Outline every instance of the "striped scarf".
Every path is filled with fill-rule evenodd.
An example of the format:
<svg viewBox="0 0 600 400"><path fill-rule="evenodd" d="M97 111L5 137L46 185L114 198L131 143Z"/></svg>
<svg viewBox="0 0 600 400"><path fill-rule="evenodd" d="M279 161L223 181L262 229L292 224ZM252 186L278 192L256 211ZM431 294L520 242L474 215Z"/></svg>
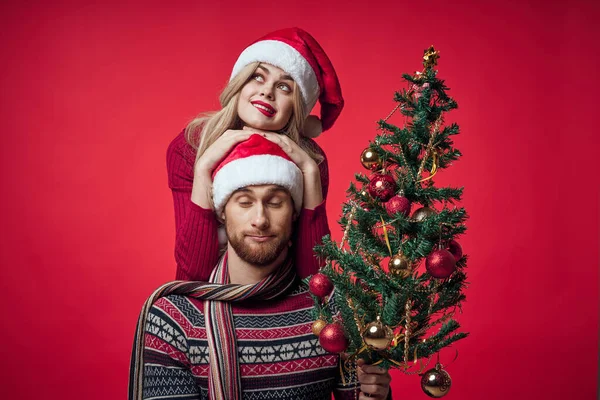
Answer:
<svg viewBox="0 0 600 400"><path fill-rule="evenodd" d="M285 293L294 283L296 276L290 257L273 273L257 283L248 285L230 284L227 263L227 252L221 257L208 282L176 281L162 285L145 302L138 320L132 357L133 361L131 366L129 388L129 400L143 400L144 364L144 336L149 310L158 299L170 295L181 295L204 300L204 311L209 350L210 369L209 384L209 395L211 400L240 400L242 396L240 373L237 351L237 344L231 302L252 299L268 300Z"/></svg>

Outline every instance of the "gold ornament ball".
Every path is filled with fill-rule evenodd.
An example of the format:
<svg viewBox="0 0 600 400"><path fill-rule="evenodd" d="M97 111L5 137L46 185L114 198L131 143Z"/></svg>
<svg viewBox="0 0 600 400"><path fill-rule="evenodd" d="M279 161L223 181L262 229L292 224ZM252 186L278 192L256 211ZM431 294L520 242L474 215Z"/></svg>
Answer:
<svg viewBox="0 0 600 400"><path fill-rule="evenodd" d="M319 335L321 331L327 324L327 322L321 319L317 319L313 324L312 327L312 331L314 335L319 336Z"/></svg>
<svg viewBox="0 0 600 400"><path fill-rule="evenodd" d="M412 273L411 264L409 260L404 256L399 254L392 257L388 265L388 269L390 274L406 278Z"/></svg>
<svg viewBox="0 0 600 400"><path fill-rule="evenodd" d="M378 169L380 166L380 159L377 153L376 153L370 148L366 148L362 153L360 159L361 162L364 167L370 170L374 169Z"/></svg>
<svg viewBox="0 0 600 400"><path fill-rule="evenodd" d="M393 338L393 331L387 326L382 323L379 316L378 316L376 321L369 323L365 328L363 335L363 339L366 345L375 350L386 350L389 346Z"/></svg>
<svg viewBox="0 0 600 400"><path fill-rule="evenodd" d="M414 212L411 218L413 221L417 222L421 222L426 218L432 215L436 214L436 212L434 209L427 207L421 207Z"/></svg>
<svg viewBox="0 0 600 400"><path fill-rule="evenodd" d="M437 364L435 368L429 370L424 373L421 380L421 386L423 391L429 396L435 398L439 398L445 396L449 391L451 387L452 381L448 373L442 369L441 365Z"/></svg>

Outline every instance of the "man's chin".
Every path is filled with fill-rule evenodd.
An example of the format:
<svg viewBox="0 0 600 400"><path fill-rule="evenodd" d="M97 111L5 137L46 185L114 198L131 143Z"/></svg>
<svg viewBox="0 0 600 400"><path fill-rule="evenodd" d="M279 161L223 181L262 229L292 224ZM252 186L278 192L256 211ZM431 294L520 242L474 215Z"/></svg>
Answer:
<svg viewBox="0 0 600 400"><path fill-rule="evenodd" d="M262 251L255 249L246 248L240 255L239 253L240 258L249 263L258 266L266 266L271 264L278 259L278 255L274 252Z"/></svg>
<svg viewBox="0 0 600 400"><path fill-rule="evenodd" d="M267 266L278 260L282 256L284 252L287 254L286 250L288 246L289 237L285 235L272 235L264 236L264 240L259 235L252 237L252 235L241 233L240 235L234 236L228 235L229 243L238 256L247 263L262 267Z"/></svg>
<svg viewBox="0 0 600 400"><path fill-rule="evenodd" d="M250 245L245 243L245 244L236 250L240 258L249 263L258 266L266 266L271 264L276 261L281 254L281 251L273 240L265 243L254 243Z"/></svg>

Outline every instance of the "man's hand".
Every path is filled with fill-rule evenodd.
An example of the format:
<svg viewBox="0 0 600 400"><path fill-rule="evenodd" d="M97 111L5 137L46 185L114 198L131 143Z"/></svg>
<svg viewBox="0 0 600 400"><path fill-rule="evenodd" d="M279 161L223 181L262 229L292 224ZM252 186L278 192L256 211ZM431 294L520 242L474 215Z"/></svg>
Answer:
<svg viewBox="0 0 600 400"><path fill-rule="evenodd" d="M367 364L366 365L364 360L360 359L357 362L357 369L358 379L361 385L360 387L361 391L359 398L359 400L365 400L374 399L383 400L387 399L390 389L391 376L388 371L380 367Z"/></svg>

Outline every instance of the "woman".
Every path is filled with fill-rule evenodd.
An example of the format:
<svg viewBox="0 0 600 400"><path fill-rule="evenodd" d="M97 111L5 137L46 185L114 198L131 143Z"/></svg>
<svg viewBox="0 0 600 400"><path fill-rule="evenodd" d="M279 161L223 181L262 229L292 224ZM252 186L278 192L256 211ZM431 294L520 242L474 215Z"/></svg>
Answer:
<svg viewBox="0 0 600 400"><path fill-rule="evenodd" d="M214 212L211 199L212 174L215 167L234 145L248 138L251 134L258 133L280 145L302 171L304 187L303 207L298 218L297 234L294 240L296 269L299 276L304 277L316 273L321 263L313 254L313 248L329 230L325 208L325 202L329 179L327 161L321 148L311 139L332 126L342 110L344 104L338 79L329 59L318 43L306 32L295 27L271 33L253 43L242 52L234 66L230 81L220 96L222 110L195 118L172 142L167 153L169 184L173 194L176 224L176 242L177 280L207 280L219 257L218 217ZM308 115L318 100L321 106L321 119Z"/></svg>

